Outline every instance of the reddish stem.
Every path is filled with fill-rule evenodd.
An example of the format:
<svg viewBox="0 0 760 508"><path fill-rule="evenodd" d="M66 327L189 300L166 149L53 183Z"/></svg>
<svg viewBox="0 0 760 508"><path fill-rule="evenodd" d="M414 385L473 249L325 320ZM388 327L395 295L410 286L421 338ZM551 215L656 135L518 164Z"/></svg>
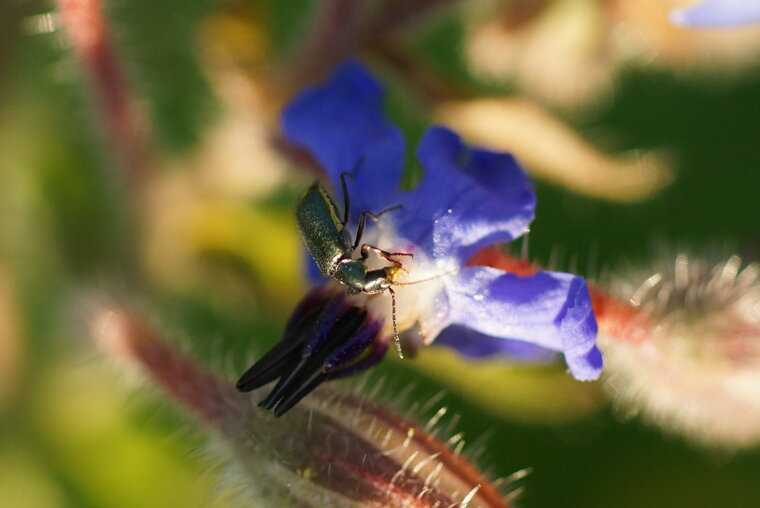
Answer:
<svg viewBox="0 0 760 508"><path fill-rule="evenodd" d="M315 79L358 46L358 42L363 35L360 27L363 2L359 2L355 0L324 0L309 32L300 43L298 51L288 69L289 73L286 77L286 82L299 86L304 83Z"/></svg>
<svg viewBox="0 0 760 508"><path fill-rule="evenodd" d="M92 323L94 335L103 349L118 357L127 357L132 360L137 360L150 376L176 401L180 403L206 423L217 428L223 423L221 415L239 412L245 405L240 403L242 396L220 377L206 370L162 340L154 331L137 317L124 309L116 307L111 309L104 309L95 315Z"/></svg>
<svg viewBox="0 0 760 508"><path fill-rule="evenodd" d="M75 52L85 67L91 86L94 91L108 133L109 141L116 153L117 160L126 171L132 183L139 183L143 176L148 158L147 142L141 119L127 85L120 63L109 38L109 24L103 13L101 3L97 0L57 0L62 21Z"/></svg>
<svg viewBox="0 0 760 508"><path fill-rule="evenodd" d="M377 36L382 36L390 32L405 28L414 22L418 22L433 14L434 12L454 3L453 0L417 0L413 1L403 0L385 0L382 5L381 10L373 22L372 33Z"/></svg>
<svg viewBox="0 0 760 508"><path fill-rule="evenodd" d="M325 0L316 15L312 28L299 44L298 52L294 57L283 82L296 87L317 78L330 69L339 61L356 52L376 50L378 45L384 45L387 37L394 32L409 28L412 23L419 21L452 2L452 0L416 0L412 2L404 0L386 0L379 3L376 9L368 8L365 2L353 0Z"/></svg>

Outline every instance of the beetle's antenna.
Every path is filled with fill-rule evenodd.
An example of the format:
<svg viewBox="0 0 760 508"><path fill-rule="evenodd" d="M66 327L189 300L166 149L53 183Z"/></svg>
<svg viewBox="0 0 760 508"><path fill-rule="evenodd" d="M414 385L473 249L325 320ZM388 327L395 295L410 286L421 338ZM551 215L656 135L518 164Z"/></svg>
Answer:
<svg viewBox="0 0 760 508"><path fill-rule="evenodd" d="M426 282L440 278L448 275L452 275L458 271L456 270L449 270L451 271L444 272L431 277L414 281L408 282L393 282L393 286L402 286L413 285Z"/></svg>
<svg viewBox="0 0 760 508"><path fill-rule="evenodd" d="M366 159L365 155L361 155L357 160L351 172L342 172L339 176L340 179L344 203L344 212L342 226L345 227L348 222L349 218L350 205L349 204L349 194L345 178L347 176L353 178Z"/></svg>
<svg viewBox="0 0 760 508"><path fill-rule="evenodd" d="M358 157L356 162L350 173L346 173L353 178L362 166L367 158L366 155L362 155Z"/></svg>
<svg viewBox="0 0 760 508"><path fill-rule="evenodd" d="M401 345L400 337L399 337L397 329L396 310L396 302L395 293L392 288L389 287L388 290L391 296L392 302L392 312L393 334L393 338L395 347L398 354L399 358L403 359L404 357Z"/></svg>

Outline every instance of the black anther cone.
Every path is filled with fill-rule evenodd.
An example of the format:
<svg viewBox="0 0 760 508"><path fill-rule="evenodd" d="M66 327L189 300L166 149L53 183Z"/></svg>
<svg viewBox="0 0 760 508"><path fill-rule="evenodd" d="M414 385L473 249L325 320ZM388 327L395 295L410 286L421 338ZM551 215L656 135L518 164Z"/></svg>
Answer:
<svg viewBox="0 0 760 508"><path fill-rule="evenodd" d="M274 411L275 416L280 416L290 409L324 381L339 376L341 371L356 365L356 361L368 347L367 334L375 335L381 326L368 317L366 309L350 305L344 292L335 293L320 287L308 294L298 307L285 329L282 340L245 372L236 385L237 389L244 392L252 391L278 378L277 382L267 397L258 404L263 408ZM348 356L343 364L336 366L325 362L334 352L353 340L357 341L356 353Z"/></svg>

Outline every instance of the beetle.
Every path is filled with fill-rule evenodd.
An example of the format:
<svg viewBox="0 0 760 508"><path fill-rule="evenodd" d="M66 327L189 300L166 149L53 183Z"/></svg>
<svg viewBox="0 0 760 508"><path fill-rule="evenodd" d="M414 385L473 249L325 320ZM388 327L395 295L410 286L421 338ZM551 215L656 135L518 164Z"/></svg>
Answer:
<svg viewBox="0 0 760 508"><path fill-rule="evenodd" d="M322 276L326 278L333 277L347 288L348 294L376 294L388 291L392 299L392 314L395 346L399 356L403 358L400 342L396 328L395 303L395 293L391 287L404 267L393 257L404 256L414 257L412 253L389 252L368 244L361 244L359 259L353 257L361 242L368 217L376 221L385 213L401 208L402 205L393 206L376 214L366 210L361 212L354 241L346 226L349 220L350 200L346 180L350 173L341 173L340 178L343 197L344 211L342 219L338 218L336 205L323 187L317 182L304 192L298 202L296 210L296 222L301 236L307 250L315 262ZM391 265L376 269L369 269L365 264L372 251L389 261Z"/></svg>
<svg viewBox="0 0 760 508"><path fill-rule="evenodd" d="M273 410L275 416L281 416L324 381L350 375L370 367L383 357L389 344L387 340L377 340L381 333L383 322L369 315L367 309L350 302L346 294L319 286L310 291L295 310L283 333L282 339L243 374L236 384L238 391L249 392L277 379L276 385L258 405L267 410ZM390 252L362 242L367 218L377 221L385 213L401 208L399 204L377 213L362 211L359 216L356 232L353 238L347 227L350 216L350 199L345 179L356 172L340 174L344 208L342 218L338 217L337 207L327 192L318 182L309 187L299 199L296 209L296 222L305 246L323 277L332 277L345 287L348 294L377 294L388 291L391 296L394 346L399 356L403 358L396 320L396 298L392 286L403 286L425 282L431 278L408 282L397 282L400 271L407 271L396 258L402 256L414 257L412 253ZM366 265L372 251L387 261L388 265L374 270Z"/></svg>

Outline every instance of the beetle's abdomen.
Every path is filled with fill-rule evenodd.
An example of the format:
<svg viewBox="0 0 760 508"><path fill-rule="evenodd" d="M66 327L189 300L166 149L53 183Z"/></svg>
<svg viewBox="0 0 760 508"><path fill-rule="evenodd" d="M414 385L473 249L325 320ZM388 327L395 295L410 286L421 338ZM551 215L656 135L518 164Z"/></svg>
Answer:
<svg viewBox="0 0 760 508"><path fill-rule="evenodd" d="M346 254L350 254L350 244L342 232L342 223L338 220L333 202L321 187L315 184L306 191L299 201L296 211L296 219L298 228L307 250L316 263L323 277L331 277L337 269L337 262Z"/></svg>

